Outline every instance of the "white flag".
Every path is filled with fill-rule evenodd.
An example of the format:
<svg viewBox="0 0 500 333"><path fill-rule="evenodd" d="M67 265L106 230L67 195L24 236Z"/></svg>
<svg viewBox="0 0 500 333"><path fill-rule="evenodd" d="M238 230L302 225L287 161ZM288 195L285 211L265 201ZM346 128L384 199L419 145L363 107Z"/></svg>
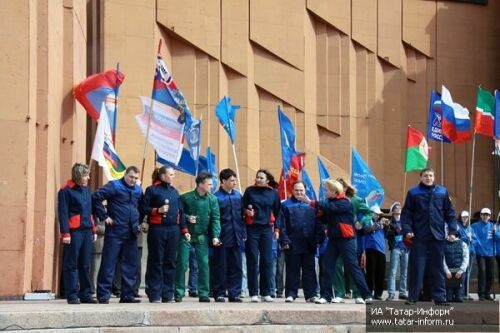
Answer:
<svg viewBox="0 0 500 333"><path fill-rule="evenodd" d="M144 136L146 136L149 117L152 114L150 125L148 141L154 148L159 156L163 159L173 164L177 165L180 159L182 153L183 145L182 141L184 129L184 124L178 123L179 112L168 106L155 100L152 112L150 112L151 98L140 96L143 105L144 113L136 116L135 117Z"/></svg>
<svg viewBox="0 0 500 333"><path fill-rule="evenodd" d="M94 141L91 158L97 162L102 167L107 179L110 180L118 179L123 177L126 168L119 158L116 152L113 144L110 124L104 104L100 113L99 121Z"/></svg>

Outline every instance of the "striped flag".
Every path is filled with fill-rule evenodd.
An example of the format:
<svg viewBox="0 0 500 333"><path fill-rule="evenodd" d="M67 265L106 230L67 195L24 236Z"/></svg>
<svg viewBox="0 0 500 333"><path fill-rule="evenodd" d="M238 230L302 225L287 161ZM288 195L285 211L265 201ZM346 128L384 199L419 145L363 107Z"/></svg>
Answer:
<svg viewBox="0 0 500 333"><path fill-rule="evenodd" d="M107 179L110 180L118 179L123 177L126 168L118 156L114 147L111 130L107 113L103 109L100 113L100 117L94 141L91 158L97 162L103 169Z"/></svg>

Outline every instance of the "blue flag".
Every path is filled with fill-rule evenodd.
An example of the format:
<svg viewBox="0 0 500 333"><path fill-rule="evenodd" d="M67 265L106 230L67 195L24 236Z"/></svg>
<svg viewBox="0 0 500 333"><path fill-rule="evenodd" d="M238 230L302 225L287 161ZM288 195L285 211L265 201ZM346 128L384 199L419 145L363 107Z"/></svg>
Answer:
<svg viewBox="0 0 500 333"><path fill-rule="evenodd" d="M295 148L295 131L292 123L289 118L285 115L278 105L278 117L280 128L281 149L282 153L282 168L285 179L290 169L291 161L292 158L297 152Z"/></svg>
<svg viewBox="0 0 500 333"><path fill-rule="evenodd" d="M358 191L358 195L365 200L368 206L371 207L377 204L380 208L384 200L384 191L381 185L375 177L366 163L354 148L352 150L352 161L351 182Z"/></svg>
<svg viewBox="0 0 500 333"><path fill-rule="evenodd" d="M223 127L228 134L232 144L234 144L235 140L235 119L236 111L241 107L238 105L232 105L230 97L224 96L219 102L216 107L215 112L216 116Z"/></svg>
<svg viewBox="0 0 500 333"><path fill-rule="evenodd" d="M427 137L435 141L448 143L452 142L447 137L443 135L442 128L442 104L440 95L434 90L432 90L431 95L429 108L428 125Z"/></svg>
<svg viewBox="0 0 500 333"><path fill-rule="evenodd" d="M318 158L317 157L320 180L319 193L319 200L324 200L326 199L326 195L323 188L323 182L331 178L330 177L328 170L319 157Z"/></svg>
<svg viewBox="0 0 500 333"><path fill-rule="evenodd" d="M212 193L214 193L218 188L218 178L216 162L216 157L214 153L212 153L211 148L207 146L206 150L206 154L208 173L212 175Z"/></svg>
<svg viewBox="0 0 500 333"><path fill-rule="evenodd" d="M193 176L197 176L196 169L196 163L192 158L189 151L187 149L183 149L179 163L176 165L163 159L157 155L157 162L162 165L166 165L172 167L176 170ZM207 159L203 156L200 155L198 162L198 172L204 171L208 171Z"/></svg>
<svg viewBox="0 0 500 333"><path fill-rule="evenodd" d="M312 200L316 201L317 199L313 184L310 178L305 169L304 167L301 172L302 176L302 180L306 186L305 194Z"/></svg>
<svg viewBox="0 0 500 333"><path fill-rule="evenodd" d="M494 137L498 139L500 139L500 93L497 91L495 91L495 105L494 124Z"/></svg>
<svg viewBox="0 0 500 333"><path fill-rule="evenodd" d="M200 155L201 135L201 120L193 120L192 124L187 133L186 139L191 157L195 162L196 170L198 167L198 160Z"/></svg>

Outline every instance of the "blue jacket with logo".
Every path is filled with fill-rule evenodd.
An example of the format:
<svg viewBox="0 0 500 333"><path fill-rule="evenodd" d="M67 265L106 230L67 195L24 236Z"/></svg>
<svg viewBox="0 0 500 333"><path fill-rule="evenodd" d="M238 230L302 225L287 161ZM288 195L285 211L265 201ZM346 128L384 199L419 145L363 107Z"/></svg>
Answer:
<svg viewBox="0 0 500 333"><path fill-rule="evenodd" d="M141 216L139 209L139 205L142 198L142 191L139 185L130 186L125 182L124 178L111 181L96 191L92 196L93 211L96 216L102 221L109 217L113 220L113 224L105 228L105 236L126 239L138 235ZM106 209L103 204L104 199L108 202Z"/></svg>
<svg viewBox="0 0 500 333"><path fill-rule="evenodd" d="M439 185L427 186L421 183L409 190L402 211L401 219L404 234L413 233L416 241L423 240L432 240L430 239L442 240L446 239L445 226L447 222L449 233L457 233L457 226L454 209L447 190L445 187Z"/></svg>
<svg viewBox="0 0 500 333"><path fill-rule="evenodd" d="M59 190L58 195L58 214L61 237L68 237L71 231L86 229L92 229L95 233L95 227L91 216L92 212L91 192L88 187L83 187L70 180L66 185Z"/></svg>
<svg viewBox="0 0 500 333"><path fill-rule="evenodd" d="M473 244L475 251L476 255L487 257L494 257L494 231L493 233L494 224L490 221L487 222L479 221L472 224L471 228L473 231Z"/></svg>
<svg viewBox="0 0 500 333"><path fill-rule="evenodd" d="M182 228L187 226L183 214L183 206L178 191L171 185L167 183L158 181L146 189L142 204L142 212L148 216L148 224L174 225L178 225ZM165 200L168 200L169 209L167 214L159 213L157 209L165 205Z"/></svg>
<svg viewBox="0 0 500 333"><path fill-rule="evenodd" d="M242 198L240 192L233 190L230 194L221 188L214 193L218 201L220 214L221 232L220 238L223 247L231 247L236 246L243 247L244 243L243 239L246 238L245 226L243 220L243 211L244 213Z"/></svg>
<svg viewBox="0 0 500 333"><path fill-rule="evenodd" d="M280 236L279 241L281 246L289 245L289 249L285 251L288 253L297 254L314 253L316 249L315 241L318 228L322 231L324 230L322 226L316 223L316 210L307 204L297 200L293 195L291 198L283 202L281 207L281 211L278 218L278 226L280 230Z"/></svg>

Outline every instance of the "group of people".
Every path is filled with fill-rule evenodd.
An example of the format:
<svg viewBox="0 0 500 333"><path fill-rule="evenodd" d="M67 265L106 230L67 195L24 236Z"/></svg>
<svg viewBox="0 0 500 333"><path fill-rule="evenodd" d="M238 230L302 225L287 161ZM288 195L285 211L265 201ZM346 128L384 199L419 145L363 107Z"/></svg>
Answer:
<svg viewBox="0 0 500 333"><path fill-rule="evenodd" d="M343 302L347 289L351 289L356 303L365 304L382 297L385 275L385 241L387 237L391 255L388 282L388 301L395 298L397 267L401 267L399 297L414 305L428 281L433 301L439 305L463 299L462 288L470 267L469 252L477 255L479 282L478 292L480 299L490 299L494 247L500 248L500 233L490 220L491 212L485 208L481 212L482 224L458 224L446 188L434 184L434 173L430 168L422 171L420 184L409 191L403 208L400 203L392 204L389 217L376 206L368 207L352 186L341 178L324 182L325 200L314 201L306 196L306 185L300 180L293 184L291 197L281 202L276 188L278 184L269 170L261 169L257 171L254 185L248 187L243 194L236 190L237 176L232 169L222 169L219 175L221 187L212 195L212 175L202 172L195 178L196 188L180 195L173 184L176 170L165 165L154 170L151 185L143 192L139 184L140 170L133 166L128 167L123 178L111 181L93 193L88 189L89 167L78 163L72 167L72 178L58 193L58 209L61 237L64 245L63 276L67 302L71 304L90 303L109 304L114 276L119 273L121 282L120 303L138 303L137 286L140 264L137 236L146 231L148 252L145 279L145 291L150 303L182 302L186 287L185 279L191 252L195 254L198 269L197 296L200 302L210 302L212 297L217 302L241 302L243 274L246 270L250 302L273 302L275 294L275 253L278 249L285 262L285 302L294 302L302 285L305 301L319 304ZM96 299L92 295L92 283L90 275L92 243L96 238L96 224L94 218L105 223L104 242L97 280ZM454 286L446 280L460 280ZM409 281L407 294L406 289L407 269ZM461 216L465 223L466 212ZM246 257L246 269L242 263Z"/></svg>

